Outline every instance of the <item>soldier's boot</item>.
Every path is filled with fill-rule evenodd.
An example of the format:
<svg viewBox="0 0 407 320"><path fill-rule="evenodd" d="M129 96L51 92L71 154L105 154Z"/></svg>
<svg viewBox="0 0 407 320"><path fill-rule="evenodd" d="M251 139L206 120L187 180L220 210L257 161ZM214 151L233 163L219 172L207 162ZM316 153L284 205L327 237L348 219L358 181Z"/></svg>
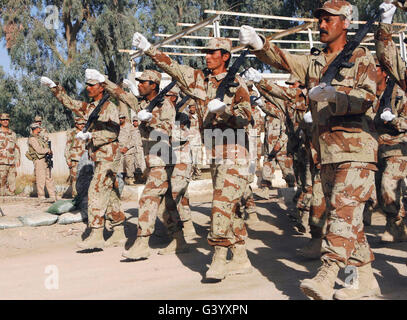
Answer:
<svg viewBox="0 0 407 320"><path fill-rule="evenodd" d="M233 255L231 261L227 263L227 275L247 274L248 273L252 272L252 265L247 255L246 245L244 244L236 244L231 247L231 250Z"/></svg>
<svg viewBox="0 0 407 320"><path fill-rule="evenodd" d="M102 249L104 246L105 240L104 242L103 233L103 228L92 228L90 234L86 239L81 242L77 243L77 246L82 249Z"/></svg>
<svg viewBox="0 0 407 320"><path fill-rule="evenodd" d="M297 251L299 255L309 259L319 259L321 256L322 238L311 238L309 242L302 248Z"/></svg>
<svg viewBox="0 0 407 320"><path fill-rule="evenodd" d="M380 287L374 275L373 270L370 263L363 266L357 268L357 277L358 283L354 288L350 287L341 289L336 291L333 298L340 300L350 300L359 299L363 297L377 296L381 295Z"/></svg>
<svg viewBox="0 0 407 320"><path fill-rule="evenodd" d="M125 250L122 254L123 257L134 260L144 259L149 257L150 255L150 248L148 244L149 240L149 236L138 236L135 242L132 247L128 250Z"/></svg>
<svg viewBox="0 0 407 320"><path fill-rule="evenodd" d="M118 225L113 228L113 233L110 238L105 241L105 247L111 247L124 246L127 240L124 231L124 226L122 225Z"/></svg>
<svg viewBox="0 0 407 320"><path fill-rule="evenodd" d="M392 217L387 219L386 228L385 226L385 231L381 236L381 240L384 242L398 242L407 241L407 228L402 219L396 220L398 219Z"/></svg>
<svg viewBox="0 0 407 320"><path fill-rule="evenodd" d="M315 277L310 279L306 279L301 282L300 287L304 294L309 297L315 300L332 300L334 292L334 287L337 276L339 271L339 267L337 263L332 261L323 261L323 263Z"/></svg>
<svg viewBox="0 0 407 320"><path fill-rule="evenodd" d="M299 216L294 226L294 229L298 232L304 234L307 232L308 228L309 215L309 211L305 210L297 210L299 211L298 214Z"/></svg>
<svg viewBox="0 0 407 320"><path fill-rule="evenodd" d="M178 231L173 234L173 239L167 247L162 249L158 251L158 254L162 255L171 254L175 254L184 253L189 251L189 247L185 240L184 236L182 231Z"/></svg>
<svg viewBox="0 0 407 320"><path fill-rule="evenodd" d="M225 278L227 273L226 257L228 249L227 247L218 246L214 246L215 251L213 255L212 262L209 268L206 273L206 278L209 279L214 279L221 280Z"/></svg>
<svg viewBox="0 0 407 320"><path fill-rule="evenodd" d="M185 238L187 238L192 239L197 237L197 234L194 226L192 220L188 220L183 222L183 233Z"/></svg>
<svg viewBox="0 0 407 320"><path fill-rule="evenodd" d="M252 212L248 213L248 220L247 218L246 222L248 225L252 225L257 223L260 222L260 221L258 217L256 212Z"/></svg>

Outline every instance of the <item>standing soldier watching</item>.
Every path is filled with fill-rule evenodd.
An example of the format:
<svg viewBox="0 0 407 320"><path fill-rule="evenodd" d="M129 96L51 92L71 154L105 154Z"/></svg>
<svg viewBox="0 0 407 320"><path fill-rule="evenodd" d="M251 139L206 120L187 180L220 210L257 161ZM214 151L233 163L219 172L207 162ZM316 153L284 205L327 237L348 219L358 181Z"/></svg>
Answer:
<svg viewBox="0 0 407 320"><path fill-rule="evenodd" d="M77 168L80 160L85 150L86 145L84 140L74 138L83 129L86 123L84 118L75 116L75 127L67 132L67 140L64 155L70 172L69 179L70 184L72 188L72 197L75 197L77 194L76 184L77 174Z"/></svg>
<svg viewBox="0 0 407 320"><path fill-rule="evenodd" d="M300 287L306 295L315 299L332 299L339 269L350 265L356 268L359 286L341 289L335 292L335 299L356 299L381 293L370 263L375 259L363 230L363 212L366 202L375 197L375 176L378 146L371 120L365 113L376 104L376 71L373 57L367 48L359 47L354 51L350 61L353 66L341 69L331 85L319 86L319 80L329 65L346 44L348 30L352 16L352 7L348 2L331 0L324 3L323 7L316 10L314 16L319 19L320 41L326 44L326 48L316 55L295 55L282 50L272 43L257 35L252 27L242 26L240 30L240 40L243 45L248 45L253 49L253 53L263 62L293 74L309 89L310 104L314 126L313 140L318 142L317 148L321 163L321 176L324 193L327 200L327 210L328 228L322 244L322 265L314 278L302 281Z"/></svg>
<svg viewBox="0 0 407 320"><path fill-rule="evenodd" d="M41 135L41 128L38 123L34 123L30 125L31 130L31 134L28 140L28 151L26 155L29 160L33 161L34 165L34 171L36 182L37 192L39 200L45 200L45 192L44 188L46 187L51 201L53 202L57 200L54 183L51 173L51 167L49 169L45 158L47 154L52 154L52 150L49 148L48 144Z"/></svg>
<svg viewBox="0 0 407 320"><path fill-rule="evenodd" d="M231 40L223 38L214 38L209 41L208 46L204 49L208 73L178 63L165 54L153 48L146 38L138 32L133 35L133 45L152 58L157 65L178 82L180 89L196 101L201 131L205 133L213 133L205 143L211 154L212 158L211 171L214 188L211 221L211 227L208 237L208 243L215 248L211 265L206 273L206 279L223 279L228 275L251 272L252 267L246 251L247 232L243 218L236 213L236 208L246 189L249 177L248 166L248 139L245 129L251 118L249 93L244 81L238 75L235 80L236 86L230 89L231 95L225 95L223 102L216 98L217 89L227 74L227 70L231 57ZM227 263L226 256L229 248L231 249L233 256L231 261ZM215 139L213 134L224 136L224 139ZM233 134L234 142L229 141L228 133ZM216 142L209 147L210 142Z"/></svg>
<svg viewBox="0 0 407 320"><path fill-rule="evenodd" d="M1 126L0 131L0 196L10 196L15 194L16 186L16 178L17 174L16 167L20 167L20 150L17 144L17 138L15 132L9 128L10 119L9 114L3 112L0 116L0 122Z"/></svg>
<svg viewBox="0 0 407 320"><path fill-rule="evenodd" d="M134 178L135 174L135 164L136 142L136 134L134 126L127 121L128 116L124 113L120 113L119 116L120 123L119 146L119 150L121 154L121 159L120 172L124 172L124 180L126 184L131 185L135 184Z"/></svg>
<svg viewBox="0 0 407 320"><path fill-rule="evenodd" d="M106 101L102 107L96 122L92 123L89 129L86 133L80 132L75 136L79 139L86 141L86 149L88 150L90 157L95 163L95 168L93 177L89 187L88 198L88 226L91 231L89 237L77 244L79 248L86 249L102 248L105 246L113 246L122 244L125 240L123 223L126 219L120 203L120 196L116 179L117 172L119 168L120 158L118 137L120 129L118 107L110 101ZM58 100L67 108L71 110L77 115L87 119L91 113L97 106L104 94L104 89L101 85L102 80L92 78L92 72L87 68L85 75L86 90L92 101L91 103L75 100L69 97L62 86L45 77L41 77L41 83L49 87ZM105 222L105 217L110 221L106 223L106 227L110 232L113 228L113 234L105 243L103 233Z"/></svg>

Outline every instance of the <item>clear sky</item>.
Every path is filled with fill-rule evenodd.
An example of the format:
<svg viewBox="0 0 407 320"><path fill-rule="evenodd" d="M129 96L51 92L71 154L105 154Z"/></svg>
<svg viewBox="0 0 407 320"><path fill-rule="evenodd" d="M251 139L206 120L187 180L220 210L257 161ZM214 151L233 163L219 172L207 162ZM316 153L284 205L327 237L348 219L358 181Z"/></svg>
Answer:
<svg viewBox="0 0 407 320"><path fill-rule="evenodd" d="M8 74L10 73L10 64L11 62L6 49L5 46L5 41L4 38L1 42L0 40L0 65L2 66L5 73Z"/></svg>

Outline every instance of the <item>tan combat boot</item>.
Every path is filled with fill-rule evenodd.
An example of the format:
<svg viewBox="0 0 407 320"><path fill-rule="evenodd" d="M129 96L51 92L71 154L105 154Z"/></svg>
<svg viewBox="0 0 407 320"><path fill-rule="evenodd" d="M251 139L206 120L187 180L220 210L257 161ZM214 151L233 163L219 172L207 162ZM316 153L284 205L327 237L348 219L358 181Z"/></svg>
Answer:
<svg viewBox="0 0 407 320"><path fill-rule="evenodd" d="M319 259L321 256L321 254L322 238L311 238L309 242L302 248L297 250L297 252L299 255L309 259Z"/></svg>
<svg viewBox="0 0 407 320"><path fill-rule="evenodd" d="M194 227L192 220L188 220L183 222L183 233L185 238L187 238L192 239L197 237L197 234Z"/></svg>
<svg viewBox="0 0 407 320"><path fill-rule="evenodd" d="M231 261L227 263L227 275L247 274L248 273L252 272L252 266L250 261L247 255L246 245L244 244L236 244L231 247L231 249L233 256Z"/></svg>
<svg viewBox="0 0 407 320"><path fill-rule="evenodd" d="M184 253L190 250L184 238L183 231L179 231L173 234L173 239L167 247L162 249L158 251L158 254L162 255L171 254L175 254Z"/></svg>
<svg viewBox="0 0 407 320"><path fill-rule="evenodd" d="M77 243L77 246L82 249L101 249L104 247L103 228L92 228L91 231L90 235L86 239L81 242Z"/></svg>
<svg viewBox="0 0 407 320"><path fill-rule="evenodd" d="M381 236L381 240L384 242L400 242L407 241L407 228L402 219L398 220L395 219L397 218L388 218L386 224L385 231Z"/></svg>
<svg viewBox="0 0 407 320"><path fill-rule="evenodd" d="M370 263L356 268L357 272L357 283L354 287L344 288L336 291L333 298L340 300L350 300L359 299L363 297L380 296L381 292L377 281L374 275L373 270Z"/></svg>
<svg viewBox="0 0 407 320"><path fill-rule="evenodd" d="M215 279L220 280L224 279L227 273L226 258L227 253L228 249L227 247L217 246L215 246L215 253L214 251L212 262L209 268L206 273L206 278L209 279Z"/></svg>
<svg viewBox="0 0 407 320"><path fill-rule="evenodd" d="M332 261L328 262L324 261L322 265L319 269L315 277L311 279L306 279L301 282L300 288L305 295L316 300L332 300L334 289L335 282L339 271L339 267L337 263Z"/></svg>
<svg viewBox="0 0 407 320"><path fill-rule="evenodd" d="M149 257L150 255L150 248L148 244L149 240L149 236L138 236L135 242L132 247L128 250L125 250L122 254L123 257L134 260L144 259Z"/></svg>
<svg viewBox="0 0 407 320"><path fill-rule="evenodd" d="M124 226L122 225L118 225L113 228L113 233L109 239L107 240L106 241L104 246L107 247L111 247L124 246L127 240L124 231Z"/></svg>

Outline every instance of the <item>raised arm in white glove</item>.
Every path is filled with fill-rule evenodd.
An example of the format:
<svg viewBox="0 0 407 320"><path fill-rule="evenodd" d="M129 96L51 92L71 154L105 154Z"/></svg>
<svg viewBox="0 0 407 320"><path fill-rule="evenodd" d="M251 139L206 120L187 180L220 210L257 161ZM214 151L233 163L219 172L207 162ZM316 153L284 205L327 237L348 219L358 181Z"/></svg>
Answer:
<svg viewBox="0 0 407 320"><path fill-rule="evenodd" d="M381 119L385 121L390 122L395 118L397 117L393 114L392 115L391 109L387 108L385 108L383 112L380 116Z"/></svg>
<svg viewBox="0 0 407 320"><path fill-rule="evenodd" d="M312 100L319 102L336 102L336 89L333 87L324 83L322 83L317 86L312 88L309 92L309 98Z"/></svg>
<svg viewBox="0 0 407 320"><path fill-rule="evenodd" d="M139 120L142 121L148 122L151 121L152 117L152 113L149 112L145 110L141 110L137 115Z"/></svg>
<svg viewBox="0 0 407 320"><path fill-rule="evenodd" d="M262 49L264 45L262 40L256 32L254 28L250 26L244 25L240 27L239 39L241 44L245 46L249 46L253 48L253 50L258 50Z"/></svg>
<svg viewBox="0 0 407 320"><path fill-rule="evenodd" d="M123 82L123 86L129 88L131 92L132 92L135 97L136 95L136 97L140 95L139 92L138 87L132 83L129 79L124 79Z"/></svg>
<svg viewBox="0 0 407 320"><path fill-rule="evenodd" d="M381 22L388 24L391 24L393 19L393 17L397 8L396 6L391 3L387 2L384 2L378 7L385 10L385 12L381 14Z"/></svg>
<svg viewBox="0 0 407 320"><path fill-rule="evenodd" d="M151 44L141 33L137 32L133 35L132 45L138 49L142 50L144 52L148 50L151 46Z"/></svg>
<svg viewBox="0 0 407 320"><path fill-rule="evenodd" d="M262 74L254 68L250 67L244 74L244 78L250 81L252 81L256 83L260 82L262 79Z"/></svg>
<svg viewBox="0 0 407 320"><path fill-rule="evenodd" d="M84 141L92 138L92 134L89 132L84 133L81 131L77 133L75 137L77 139L84 140Z"/></svg>
<svg viewBox="0 0 407 320"><path fill-rule="evenodd" d="M51 88L56 87L56 85L52 80L47 77L42 76L40 80L41 84L42 85L43 85L47 86Z"/></svg>
<svg viewBox="0 0 407 320"><path fill-rule="evenodd" d="M208 106L209 112L214 113L220 113L224 112L226 108L226 104L223 102L217 99L216 99L209 101Z"/></svg>
<svg viewBox="0 0 407 320"><path fill-rule="evenodd" d="M105 77L98 71L94 69L86 69L85 72L85 79L88 80L95 80L99 82L103 82L105 81Z"/></svg>
<svg viewBox="0 0 407 320"><path fill-rule="evenodd" d="M311 123L313 122L311 112L309 111L305 113L304 116L304 121L307 123Z"/></svg>

